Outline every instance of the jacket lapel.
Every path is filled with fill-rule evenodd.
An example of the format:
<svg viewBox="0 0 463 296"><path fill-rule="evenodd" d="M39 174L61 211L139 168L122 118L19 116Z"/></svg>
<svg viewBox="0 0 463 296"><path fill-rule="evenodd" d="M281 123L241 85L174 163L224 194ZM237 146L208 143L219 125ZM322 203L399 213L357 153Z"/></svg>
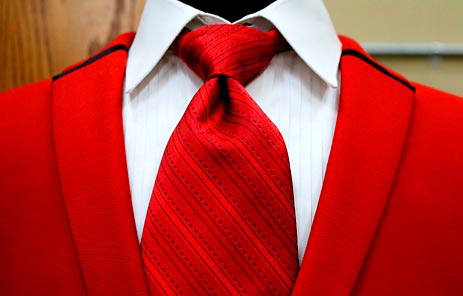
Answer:
<svg viewBox="0 0 463 296"><path fill-rule="evenodd" d="M88 294L95 295L143 295L147 294L132 208L125 156L122 117L122 94L127 52L133 38L133 34L127 34L119 37L98 54L83 63L75 65L54 78L53 89L53 124L59 173L70 225Z"/></svg>
<svg viewBox="0 0 463 296"><path fill-rule="evenodd" d="M403 78L376 64L351 40L341 37L343 44L343 56L341 62L341 94L336 128L320 199L307 247L293 295L349 295L352 291L383 213L393 186L396 173L400 164L401 155L407 136L409 123L412 113L414 94L414 87Z"/></svg>

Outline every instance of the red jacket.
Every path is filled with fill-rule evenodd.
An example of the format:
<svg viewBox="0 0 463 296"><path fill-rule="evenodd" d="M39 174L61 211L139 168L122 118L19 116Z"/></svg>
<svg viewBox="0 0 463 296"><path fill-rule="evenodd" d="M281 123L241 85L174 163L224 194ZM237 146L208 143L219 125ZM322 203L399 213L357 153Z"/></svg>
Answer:
<svg viewBox="0 0 463 296"><path fill-rule="evenodd" d="M374 61L352 40L341 37L343 44L341 67L341 94L337 123L322 192L304 259L293 295L463 295L463 99L411 82ZM133 216L125 156L122 117L122 94L127 52L134 34L127 34L119 37L98 54L66 70L56 77L0 94L0 295L147 295L147 291Z"/></svg>

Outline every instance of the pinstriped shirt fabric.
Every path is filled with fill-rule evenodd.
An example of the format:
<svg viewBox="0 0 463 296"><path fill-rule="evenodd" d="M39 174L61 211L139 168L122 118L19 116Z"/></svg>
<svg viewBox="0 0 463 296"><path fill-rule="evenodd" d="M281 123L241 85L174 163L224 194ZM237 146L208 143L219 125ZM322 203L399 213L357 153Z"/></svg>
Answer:
<svg viewBox="0 0 463 296"><path fill-rule="evenodd" d="M205 82L193 98L167 144L155 183L142 238L142 253L150 289L153 294L180 295L229 295L264 294L289 295L295 281L298 269L297 240L292 181L288 156L284 141L277 128L254 101L243 86L264 70L276 53L287 46L275 30L267 33L240 25L212 25L195 30L180 37L176 47L178 54Z"/></svg>
<svg viewBox="0 0 463 296"><path fill-rule="evenodd" d="M340 46L338 38L322 1L290 0L277 0L270 6L237 22L247 23L264 32L276 27L291 45L292 50L277 54L263 72L245 87L259 106L279 129L286 143L291 167L296 213L299 263L303 258L319 198L329 154L337 115L339 92L337 70L340 53ZM199 11L176 0L147 1L133 44L129 52L124 90L123 119L128 172L135 220L139 241L141 238L148 206L161 159L169 138L193 96L203 83L202 79L196 74L176 55L171 50L167 50L183 27L193 29L205 25L227 22L219 17Z"/></svg>

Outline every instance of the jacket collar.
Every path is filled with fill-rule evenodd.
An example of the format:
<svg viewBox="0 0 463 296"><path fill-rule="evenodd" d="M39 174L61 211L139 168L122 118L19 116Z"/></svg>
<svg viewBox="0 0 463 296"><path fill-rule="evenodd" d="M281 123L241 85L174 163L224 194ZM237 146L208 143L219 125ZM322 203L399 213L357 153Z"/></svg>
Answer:
<svg viewBox="0 0 463 296"><path fill-rule="evenodd" d="M341 95L338 115L333 142L321 195L305 255L293 295L349 295L353 288L387 203L399 165L413 106L414 89L404 78L378 65L352 40L342 37L343 55L341 62ZM132 209L126 164L122 120L122 92L127 52L134 34L128 34L120 37L96 56L67 70L56 78L53 85L53 118L56 154L65 203L78 255L89 294L122 294L120 282L125 282L126 294L140 295L147 294Z"/></svg>
<svg viewBox="0 0 463 296"><path fill-rule="evenodd" d="M336 87L338 83L337 74L341 50L341 45L327 11L321 0L278 0L262 10L245 17L237 22L241 24L251 24L262 30L266 31L273 27L277 28L295 51L307 65L325 81L330 85ZM176 0L148 0L144 9L133 45L130 49L127 67L125 91L129 92L136 88L158 63L176 37L184 27L194 28L215 23L229 23L228 21L218 16L203 12ZM300 30L303 28L313 28L309 30Z"/></svg>

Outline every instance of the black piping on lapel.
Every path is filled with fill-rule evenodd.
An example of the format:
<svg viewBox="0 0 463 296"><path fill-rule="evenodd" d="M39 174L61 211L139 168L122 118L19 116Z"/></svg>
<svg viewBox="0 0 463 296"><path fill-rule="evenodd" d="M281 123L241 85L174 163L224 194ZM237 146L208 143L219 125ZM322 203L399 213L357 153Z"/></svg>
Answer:
<svg viewBox="0 0 463 296"><path fill-rule="evenodd" d="M86 60L80 64L70 68L52 77L52 80L55 81L71 73L89 65L102 58L114 52L121 50L128 52L128 47L122 44L117 44L117 45L110 47L107 49Z"/></svg>
<svg viewBox="0 0 463 296"><path fill-rule="evenodd" d="M409 82L405 79L398 76L392 73L388 70L379 64L372 60L362 53L358 51L350 49L349 49L342 51L342 56L352 56L360 59L367 63L373 67L377 70L399 82L414 92L415 92L416 88Z"/></svg>

